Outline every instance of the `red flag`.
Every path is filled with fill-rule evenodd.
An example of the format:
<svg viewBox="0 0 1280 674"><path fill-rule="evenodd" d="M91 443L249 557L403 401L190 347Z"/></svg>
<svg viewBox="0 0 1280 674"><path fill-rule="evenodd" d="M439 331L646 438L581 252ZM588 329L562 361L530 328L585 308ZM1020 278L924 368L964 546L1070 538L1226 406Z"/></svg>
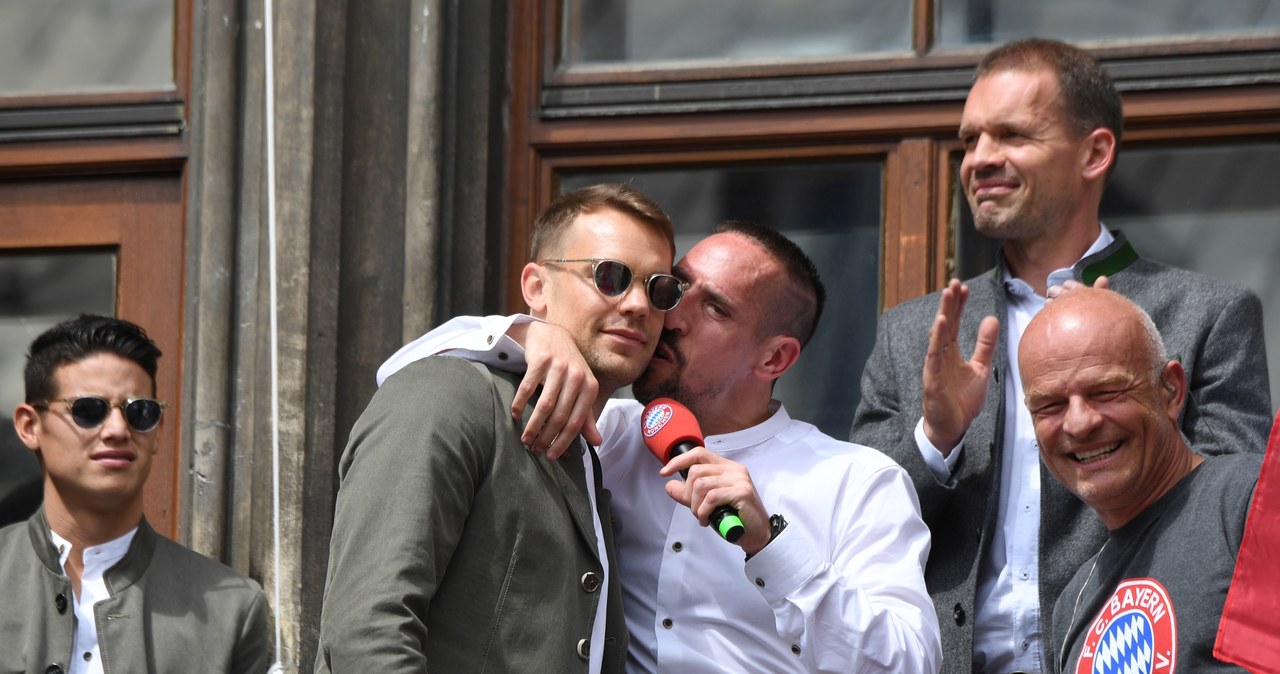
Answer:
<svg viewBox="0 0 1280 674"><path fill-rule="evenodd" d="M1272 429L1244 532L1231 585L1225 603L1214 650L1215 658L1242 666L1256 674L1280 674L1280 413Z"/></svg>

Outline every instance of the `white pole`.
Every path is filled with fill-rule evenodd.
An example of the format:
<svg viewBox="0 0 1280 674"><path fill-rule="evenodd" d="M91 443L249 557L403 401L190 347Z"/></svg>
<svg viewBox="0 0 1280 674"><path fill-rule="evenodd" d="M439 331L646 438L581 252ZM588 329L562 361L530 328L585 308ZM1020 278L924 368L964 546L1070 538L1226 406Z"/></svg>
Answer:
<svg viewBox="0 0 1280 674"><path fill-rule="evenodd" d="M267 216L269 256L269 324L270 350L271 418L273 546L273 567L275 623L275 660L268 672L283 672L282 656L280 544L279 425L277 284L275 146L274 79L273 0L264 0L265 64L265 103Z"/></svg>

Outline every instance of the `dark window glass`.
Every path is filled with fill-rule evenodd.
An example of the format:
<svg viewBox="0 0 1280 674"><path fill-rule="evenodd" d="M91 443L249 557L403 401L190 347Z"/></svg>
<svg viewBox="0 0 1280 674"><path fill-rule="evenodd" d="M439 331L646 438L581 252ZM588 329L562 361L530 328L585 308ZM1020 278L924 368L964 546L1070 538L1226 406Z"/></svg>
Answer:
<svg viewBox="0 0 1280 674"><path fill-rule="evenodd" d="M0 95L160 88L173 85L174 77L175 0L0 0Z"/></svg>
<svg viewBox="0 0 1280 674"><path fill-rule="evenodd" d="M562 54L569 65L678 63L693 61L734 62L831 57L911 49L911 3L900 0L790 0L783 2L732 0L565 0L562 6Z"/></svg>
<svg viewBox="0 0 1280 674"><path fill-rule="evenodd" d="M1158 40L1274 34L1280 27L1280 0L1205 2L1198 0L1071 0L936 0L937 32L939 46L958 47L976 44L996 44L1034 36L1047 36L1072 42L1118 40Z"/></svg>
<svg viewBox="0 0 1280 674"><path fill-rule="evenodd" d="M39 489L41 470L34 454L19 440L12 423L12 411L24 401L25 393L23 372L29 343L43 331L61 321L83 312L114 315L116 277L114 252L63 253L1 252L0 257L0 410L0 485L9 499L0 511L0 524L23 520L40 502Z"/></svg>

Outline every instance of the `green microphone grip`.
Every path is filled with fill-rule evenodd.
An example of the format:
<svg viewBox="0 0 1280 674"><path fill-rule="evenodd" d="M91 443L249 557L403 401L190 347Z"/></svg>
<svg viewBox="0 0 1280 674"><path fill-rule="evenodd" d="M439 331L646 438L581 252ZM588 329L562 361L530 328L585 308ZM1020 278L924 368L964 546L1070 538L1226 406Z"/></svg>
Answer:
<svg viewBox="0 0 1280 674"><path fill-rule="evenodd" d="M730 543L735 543L745 532L745 528L736 510L731 506L725 504L717 508L711 515L710 523L720 536Z"/></svg>

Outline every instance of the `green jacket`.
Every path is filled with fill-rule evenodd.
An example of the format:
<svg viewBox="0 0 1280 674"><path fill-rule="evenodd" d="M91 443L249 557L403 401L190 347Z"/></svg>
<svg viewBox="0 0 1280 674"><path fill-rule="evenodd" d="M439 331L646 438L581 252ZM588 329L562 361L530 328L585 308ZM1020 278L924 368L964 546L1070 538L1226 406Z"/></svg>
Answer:
<svg viewBox="0 0 1280 674"><path fill-rule="evenodd" d="M266 608L262 589L253 581L216 562L155 533L144 518L124 557L103 574L111 597L94 605L102 665L107 674L131 672L208 672L261 673L267 670ZM26 522L14 524L0 530L0 649L0 672L66 672L71 658L76 624L72 584L63 573L42 508Z"/></svg>
<svg viewBox="0 0 1280 674"><path fill-rule="evenodd" d="M604 647L603 672L623 671L627 641L616 571L603 586L580 446L554 463L534 456L519 442L520 425L508 413L519 377L455 358L435 357L415 362L385 381L354 427L338 468L341 481L337 499L316 666L316 672L587 672L589 649ZM607 610L606 644L588 643L597 610ZM613 550L607 491L598 498L607 550Z"/></svg>

